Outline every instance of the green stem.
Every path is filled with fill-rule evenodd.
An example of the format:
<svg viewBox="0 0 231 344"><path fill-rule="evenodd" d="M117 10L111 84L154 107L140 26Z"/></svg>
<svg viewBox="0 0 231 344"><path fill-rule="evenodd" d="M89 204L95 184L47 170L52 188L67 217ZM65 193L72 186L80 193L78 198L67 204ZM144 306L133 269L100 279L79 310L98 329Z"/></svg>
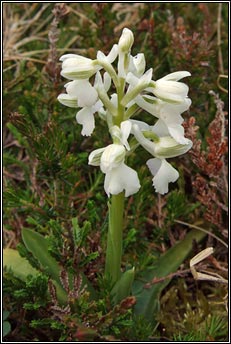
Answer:
<svg viewBox="0 0 231 344"><path fill-rule="evenodd" d="M107 242L106 260L105 267L105 274L111 277L113 283L117 282L121 275L121 268L122 246L122 238L123 224L124 202L125 197L123 191L117 195L111 195L111 204L109 204L109 224Z"/></svg>

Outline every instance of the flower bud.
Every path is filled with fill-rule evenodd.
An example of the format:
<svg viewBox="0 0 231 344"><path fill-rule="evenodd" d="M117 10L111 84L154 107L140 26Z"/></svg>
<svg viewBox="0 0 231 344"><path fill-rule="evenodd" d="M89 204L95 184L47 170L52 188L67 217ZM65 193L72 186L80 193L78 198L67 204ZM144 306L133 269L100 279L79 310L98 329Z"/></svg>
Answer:
<svg viewBox="0 0 231 344"><path fill-rule="evenodd" d="M60 59L63 63L62 64L62 68L61 75L66 78L71 80L84 79L89 79L92 75L96 73L99 68L96 63L92 60L88 58L83 57L79 55L71 54L65 54L67 55L63 55Z"/></svg>
<svg viewBox="0 0 231 344"><path fill-rule="evenodd" d="M124 28L121 36L118 43L119 51L125 53L131 52L130 51L134 41L134 37L132 31L126 28Z"/></svg>

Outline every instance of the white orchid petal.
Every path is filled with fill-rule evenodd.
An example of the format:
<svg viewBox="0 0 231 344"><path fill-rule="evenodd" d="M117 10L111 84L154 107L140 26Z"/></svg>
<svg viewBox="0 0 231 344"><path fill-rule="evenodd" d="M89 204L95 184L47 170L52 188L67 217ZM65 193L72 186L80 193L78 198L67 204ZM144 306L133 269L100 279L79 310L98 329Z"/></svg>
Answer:
<svg viewBox="0 0 231 344"><path fill-rule="evenodd" d="M145 72L140 78L141 81L142 79L142 82L146 82L148 83L150 82L152 78L153 70L151 67L150 69Z"/></svg>
<svg viewBox="0 0 231 344"><path fill-rule="evenodd" d="M175 141L179 143L179 144L186 145L190 143L190 140L184 137L184 128L180 125L177 124L175 125L168 126L169 133L175 140Z"/></svg>
<svg viewBox="0 0 231 344"><path fill-rule="evenodd" d="M167 136L169 133L169 131L167 126L164 121L163 122L160 118L155 124L152 129L152 131L156 134L161 137L163 136Z"/></svg>
<svg viewBox="0 0 231 344"><path fill-rule="evenodd" d="M139 80L139 78L133 74L134 73L129 72L126 77L126 82L133 87L134 87L138 84Z"/></svg>
<svg viewBox="0 0 231 344"><path fill-rule="evenodd" d="M104 188L109 198L110 194L114 195L118 194L124 190L125 190L125 197L129 197L130 195L134 194L139 191L140 185L139 179L137 173L137 172L123 163L122 164L112 170L105 175Z"/></svg>
<svg viewBox="0 0 231 344"><path fill-rule="evenodd" d="M109 63L113 63L117 57L118 55L118 44L114 44L112 48L107 56L107 60Z"/></svg>
<svg viewBox="0 0 231 344"><path fill-rule="evenodd" d="M101 100L98 100L92 107L92 112L94 113L98 111L102 111L103 113L103 104Z"/></svg>
<svg viewBox="0 0 231 344"><path fill-rule="evenodd" d="M177 143L182 144L184 145L189 143L189 141L188 139L184 137L184 128L179 124L174 124L174 122L169 124L160 119L155 124L152 129L152 131L160 137L167 136L169 136L170 135Z"/></svg>
<svg viewBox="0 0 231 344"><path fill-rule="evenodd" d="M89 154L88 160L88 164L91 165L96 166L100 166L101 157L106 147L102 147L104 148L100 148L93 151Z"/></svg>
<svg viewBox="0 0 231 344"><path fill-rule="evenodd" d="M137 125L139 130L142 131L147 131L151 130L151 127L145 122L137 120L131 119L130 121L132 124L131 132L134 136L133 125Z"/></svg>
<svg viewBox="0 0 231 344"><path fill-rule="evenodd" d="M97 53L97 59L100 63L100 61L105 62L111 64L112 64L117 57L118 55L118 45L116 44L114 44L111 50L107 56L101 51L99 50Z"/></svg>
<svg viewBox="0 0 231 344"><path fill-rule="evenodd" d="M156 104L146 101L145 98L148 99L153 100L153 102L154 102L156 98L151 96L146 96L144 97L140 95L138 95L135 99L136 104L141 108L151 114L159 118L158 113L159 106L156 106Z"/></svg>
<svg viewBox="0 0 231 344"><path fill-rule="evenodd" d="M98 51L96 56L97 58L97 60L102 61L106 60L106 56L102 51Z"/></svg>
<svg viewBox="0 0 231 344"><path fill-rule="evenodd" d="M163 100L177 102L183 102L185 97L187 97L188 91L189 89L187 85L183 83L175 81L171 81L161 80L161 79L156 81L156 86L153 90L153 93L158 97Z"/></svg>
<svg viewBox="0 0 231 344"><path fill-rule="evenodd" d="M187 71L177 71L179 72L174 72L167 75L160 79L161 80L166 80L177 81L185 77L191 76L191 73Z"/></svg>
<svg viewBox="0 0 231 344"><path fill-rule="evenodd" d="M110 98L112 104L116 107L118 106L118 95L115 93L114 92L111 96L111 100Z"/></svg>
<svg viewBox="0 0 231 344"><path fill-rule="evenodd" d="M135 68L136 71L134 72L138 75L136 76L140 76L144 73L146 65L145 57L143 53L140 53L136 55L133 59L133 61Z"/></svg>
<svg viewBox="0 0 231 344"><path fill-rule="evenodd" d="M132 123L128 120L124 121L123 121L120 126L121 128L122 138L122 142L127 149L128 150L130 150L129 144L128 144L127 140L131 132Z"/></svg>
<svg viewBox="0 0 231 344"><path fill-rule="evenodd" d="M90 59L77 54L65 54L60 57L60 61L62 61L62 62L69 59L78 59L83 60L83 58L86 62L88 60L89 62L93 60Z"/></svg>
<svg viewBox="0 0 231 344"><path fill-rule="evenodd" d="M98 98L98 94L94 87L92 86L88 80L83 80L79 81L74 84L68 86L67 89L67 91L68 93L69 89L74 93L73 87L74 88L75 86L75 93L77 97L78 101L78 105L81 107L89 107L95 104ZM71 86L71 90L70 88Z"/></svg>
<svg viewBox="0 0 231 344"><path fill-rule="evenodd" d="M158 158L172 158L181 155L185 154L192 147L192 143L193 142L188 139L187 138L186 144L179 144L175 139L170 136L166 136L164 137L160 137L158 142L155 145L155 149L154 156Z"/></svg>
<svg viewBox="0 0 231 344"><path fill-rule="evenodd" d="M79 124L82 124L83 127L81 133L84 136L90 136L92 133L95 127L95 121L93 113L91 108L86 107L82 109L76 114L76 119Z"/></svg>
<svg viewBox="0 0 231 344"><path fill-rule="evenodd" d="M171 166L165 159L161 159L155 158L147 161L148 168L149 168L151 172L154 177L152 180L155 191L161 194L164 194L168 192L168 185L170 182L174 182L178 179L179 175L178 171Z"/></svg>
<svg viewBox="0 0 231 344"><path fill-rule="evenodd" d="M148 151L151 155L155 156L155 143L144 137L144 136L137 124L133 124L132 128L132 132L136 139L142 147Z"/></svg>
<svg viewBox="0 0 231 344"><path fill-rule="evenodd" d="M103 83L105 91L108 92L109 88L110 90L111 84L111 78L110 76L106 71L103 76Z"/></svg>
<svg viewBox="0 0 231 344"><path fill-rule="evenodd" d="M76 98L72 98L70 95L66 94L60 94L57 98L60 103L66 106L74 108L78 108L77 100Z"/></svg>

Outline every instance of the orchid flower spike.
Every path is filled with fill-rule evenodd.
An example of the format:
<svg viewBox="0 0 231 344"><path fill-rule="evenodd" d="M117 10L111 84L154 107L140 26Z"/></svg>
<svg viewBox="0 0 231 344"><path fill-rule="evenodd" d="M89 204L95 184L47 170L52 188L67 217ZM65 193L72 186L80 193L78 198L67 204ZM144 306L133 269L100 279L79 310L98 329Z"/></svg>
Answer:
<svg viewBox="0 0 231 344"><path fill-rule="evenodd" d="M157 80L153 80L153 68L147 69L144 53L139 53L135 56L132 55L132 47L134 43L134 36L130 28L124 28L117 44L113 45L108 54L98 50L95 60L75 54L66 54L60 57L62 64L61 75L70 81L64 85L65 93L61 93L58 97L59 102L68 107L77 109L76 120L82 126L81 135L90 136L95 128L95 117L105 120L112 141L105 147L92 151L89 156L89 165L98 166L105 175L104 188L108 196L117 194L124 191L126 197L135 193L139 190L140 184L137 172L126 164L128 159L135 151L136 147L140 145L151 154L152 158L147 161L147 165L153 176L153 184L156 191L162 194L168 192L168 186L170 182L175 182L179 176L177 170L170 165L166 159L177 157L187 152L192 146L192 142L185 136L182 113L188 110L191 104L191 100L188 96L189 87L180 80L191 75L188 71L179 71L171 73ZM133 120L133 116L137 114L142 110L151 115L152 124L150 125L141 120ZM135 136L130 139L131 135Z"/></svg>

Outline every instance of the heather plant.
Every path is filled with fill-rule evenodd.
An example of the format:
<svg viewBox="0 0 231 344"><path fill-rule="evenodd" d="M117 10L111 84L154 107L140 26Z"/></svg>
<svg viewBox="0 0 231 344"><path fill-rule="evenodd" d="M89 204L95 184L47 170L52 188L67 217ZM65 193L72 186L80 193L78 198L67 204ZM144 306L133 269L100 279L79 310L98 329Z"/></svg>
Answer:
<svg viewBox="0 0 231 344"><path fill-rule="evenodd" d="M197 75L197 62L214 56L214 46L208 37L212 30L211 17L204 26L203 38L197 33L191 34L186 24L189 13L179 4L179 15L185 15L185 21L180 17L174 25L175 7L167 4L72 4L56 3L50 16L49 4L34 4L30 8L31 23L36 29L29 40L35 44L37 34L39 47L26 54L22 51L23 43L27 47L28 39L16 46L15 55L11 52L12 45L8 44L5 57L6 103L11 113L6 121L4 163L5 210L4 253L4 336L8 339L43 341L138 341L171 339L176 340L205 340L226 338L226 267L225 263L227 194L226 172L226 155L227 151L225 93L221 95L224 101L212 90L208 95L213 113L207 133L204 126L197 126L198 103L206 98L205 92L198 97L196 93L197 81L203 89L203 63L199 68L202 74ZM50 20L48 35L49 49L43 50L43 34L39 29L45 28L47 14ZM209 8L200 4L198 17L207 18ZM34 28L24 24L28 14L23 14L23 36ZM6 33L13 32L13 19L5 23ZM5 6L5 19L14 8ZM19 92L22 75L26 76L23 82L24 92ZM19 99L11 99L12 92L18 92ZM220 304L209 302L210 298L222 300ZM82 24L75 26L75 15ZM194 278L202 278L206 281L195 282ZM14 60L17 53L23 61ZM203 252L209 252L202 261ZM190 260L188 269L188 256L196 258ZM176 54L171 50L178 45ZM195 269L193 261L200 263ZM204 89L211 89L210 83ZM16 6L15 13L21 9Z"/></svg>

